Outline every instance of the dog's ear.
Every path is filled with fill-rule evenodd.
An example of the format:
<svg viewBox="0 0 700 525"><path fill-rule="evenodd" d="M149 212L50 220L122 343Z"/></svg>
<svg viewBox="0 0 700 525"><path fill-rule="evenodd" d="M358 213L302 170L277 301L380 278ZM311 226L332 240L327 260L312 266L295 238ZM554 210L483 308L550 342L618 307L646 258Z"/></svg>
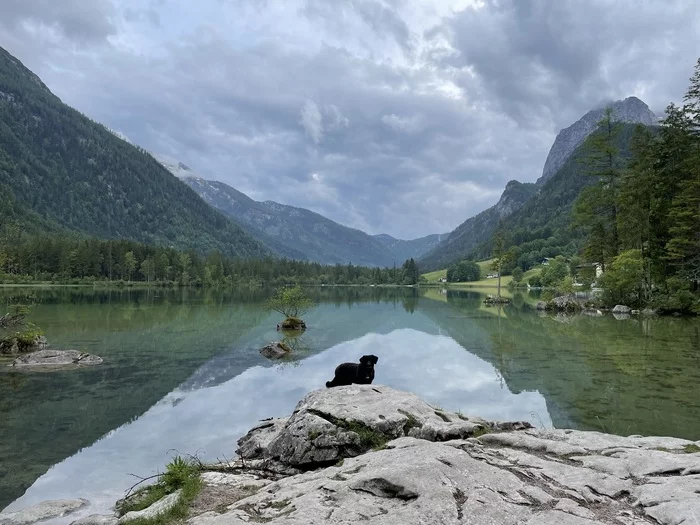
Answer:
<svg viewBox="0 0 700 525"><path fill-rule="evenodd" d="M376 364L378 361L378 357L373 355L371 355L369 356L374 364Z"/></svg>
<svg viewBox="0 0 700 525"><path fill-rule="evenodd" d="M363 355L360 359L359 362L364 365L370 362L371 362L371 356L367 355Z"/></svg>

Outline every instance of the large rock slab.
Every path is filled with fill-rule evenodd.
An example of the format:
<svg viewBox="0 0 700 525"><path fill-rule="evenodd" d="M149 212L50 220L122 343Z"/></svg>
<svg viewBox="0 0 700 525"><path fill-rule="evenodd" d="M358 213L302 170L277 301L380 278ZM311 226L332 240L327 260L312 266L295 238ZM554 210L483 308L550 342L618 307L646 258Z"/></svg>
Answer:
<svg viewBox="0 0 700 525"><path fill-rule="evenodd" d="M346 457L353 457L384 446L387 441L406 436L432 441L444 441L464 438L496 430L531 427L527 422L491 423L480 418L451 413L430 405L413 394L396 390L382 385L351 385L312 392L299 402L291 417L286 420L278 420L259 425L239 440L237 453L245 459L271 459L290 466L306 468L328 464Z"/></svg>
<svg viewBox="0 0 700 525"><path fill-rule="evenodd" d="M545 459L516 450L520 457L510 459L498 449L491 449L474 439L441 443L412 438L400 438L387 444L385 449L344 460L342 464L282 479L218 512L207 512L189 519L189 525L238 525L255 522L289 525L371 523L379 525L403 523L511 525L522 524L649 524L656 523L643 514L626 495L635 489L634 481L615 478L566 463L560 458Z"/></svg>
<svg viewBox="0 0 700 525"><path fill-rule="evenodd" d="M212 476L209 484L222 491L215 495L227 504L214 508L200 505L189 520L190 525L231 525L261 522L275 524L346 524L368 522L381 525L394 523L577 525L606 524L626 525L694 523L700 508L700 443L671 437L616 436L597 432L534 429L523 423L493 423L435 408L413 395L379 385L355 385L313 392L302 399L290 417L262 422L238 442L242 460L228 466L229 474ZM287 467L287 475L274 467Z"/></svg>
<svg viewBox="0 0 700 525"><path fill-rule="evenodd" d="M66 516L80 509L89 504L88 500L82 499L73 499L47 500L26 509L10 513L0 513L0 525L30 525L48 519Z"/></svg>
<svg viewBox="0 0 700 525"><path fill-rule="evenodd" d="M35 367L43 369L49 369L101 364L103 361L101 357L76 350L53 350L45 349L39 351L19 356L9 366L22 368L25 367Z"/></svg>

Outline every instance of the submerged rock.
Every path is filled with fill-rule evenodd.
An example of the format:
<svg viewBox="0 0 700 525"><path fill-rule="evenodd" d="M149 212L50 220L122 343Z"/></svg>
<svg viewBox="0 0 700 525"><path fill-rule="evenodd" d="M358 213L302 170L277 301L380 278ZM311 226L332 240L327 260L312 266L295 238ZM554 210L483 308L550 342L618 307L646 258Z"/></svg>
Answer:
<svg viewBox="0 0 700 525"><path fill-rule="evenodd" d="M8 513L0 513L0 525L28 525L52 518L63 517L80 509L89 504L87 500L81 498L75 499L47 500L28 508L16 512Z"/></svg>
<svg viewBox="0 0 700 525"><path fill-rule="evenodd" d="M215 491L219 505L193 505L188 525L241 525L254 522L291 525L371 523L381 525L400 523L574 525L613 524L633 525L690 523L700 512L700 453L695 452L700 444L677 438L608 435L596 432L534 429L523 423L493 423L441 410L410 394L379 385L355 385L312 392L303 399L289 418L265 420L238 442L243 460L228 466L230 473L204 473L205 490ZM285 463L303 468L290 470L290 475L270 477L271 465Z"/></svg>
<svg viewBox="0 0 700 525"><path fill-rule="evenodd" d="M283 342L271 342L263 347L259 350L260 354L267 358L272 359L278 359L285 356L291 352L291 348Z"/></svg>
<svg viewBox="0 0 700 525"><path fill-rule="evenodd" d="M547 303L544 301L538 301L536 305L536 310L541 311L547 310L546 309Z"/></svg>
<svg viewBox="0 0 700 525"><path fill-rule="evenodd" d="M505 305L511 303L511 299L503 297L499 297L490 295L484 299L484 303L486 306L497 305Z"/></svg>
<svg viewBox="0 0 700 525"><path fill-rule="evenodd" d="M42 350L17 357L9 366L18 367L37 367L50 369L71 366L79 366L100 364L104 361L101 357L87 353L74 350Z"/></svg>

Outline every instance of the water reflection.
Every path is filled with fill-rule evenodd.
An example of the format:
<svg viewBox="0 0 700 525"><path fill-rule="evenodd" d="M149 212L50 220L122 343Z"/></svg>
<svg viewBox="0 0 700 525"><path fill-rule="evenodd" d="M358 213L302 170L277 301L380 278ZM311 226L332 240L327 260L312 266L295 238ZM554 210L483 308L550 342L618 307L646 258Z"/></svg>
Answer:
<svg viewBox="0 0 700 525"><path fill-rule="evenodd" d="M469 353L449 337L429 334L410 329L399 329L386 334L367 334L357 339L341 343L301 361L297 367L270 368L255 366L213 387L190 390L176 389L132 423L122 426L96 443L53 467L30 488L25 495L10 506L10 510L25 507L47 498L84 497L93 503L84 513L105 512L119 494L114 488L127 488L133 481L128 472L144 476L152 474L167 461L166 450L197 455L206 460L233 456L237 439L259 419L290 414L299 399L312 389L322 387L338 363L348 360L354 361L363 354L374 353L380 356L375 382L414 392L425 399L447 409L498 419L532 420L531 413L537 412L546 424L550 424L544 399L540 394L532 392L513 394L501 383L499 375L492 365Z"/></svg>
<svg viewBox="0 0 700 525"><path fill-rule="evenodd" d="M629 434L670 435L700 440L700 400L695 394L700 377L700 322L686 319L630 319L541 316L534 311L536 295L515 295L512 305L501 309L484 307L481 293L436 289L314 288L309 291L320 305L306 318L309 328L296 342L299 358L290 362L268 361L257 353L262 344L281 338L274 328L278 319L260 306L271 291L246 289L223 292L194 290L120 290L62 289L0 292L0 304L13 293L32 294L37 303L33 321L43 327L54 347L86 350L105 357L104 366L57 374L29 374L0 370L0 507L27 493L11 506L17 508L39 499L82 495L107 505L132 481L128 473L147 475L167 463L169 448L210 458L233 454L236 439L261 417L287 414L305 393L329 380L337 363L371 353L380 356L376 381L416 393L445 408L497 419L526 419L536 424Z"/></svg>

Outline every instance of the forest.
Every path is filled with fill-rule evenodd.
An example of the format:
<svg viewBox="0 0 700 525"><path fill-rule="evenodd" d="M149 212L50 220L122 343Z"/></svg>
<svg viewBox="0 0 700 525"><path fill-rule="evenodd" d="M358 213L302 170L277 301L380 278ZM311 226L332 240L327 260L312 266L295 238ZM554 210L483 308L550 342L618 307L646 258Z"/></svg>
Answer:
<svg viewBox="0 0 700 525"><path fill-rule="evenodd" d="M194 250L183 251L125 240L102 240L63 233L27 235L17 224L5 227L0 234L0 283L30 283L43 282L73 284L91 284L95 282L138 283L157 285L184 286L281 285L290 283L307 284L395 284L410 285L418 283L421 277L414 259L409 259L401 267L385 268L370 268L351 264L330 266L317 263L269 257L261 258L236 258L226 257L216 250L205 255Z"/></svg>

